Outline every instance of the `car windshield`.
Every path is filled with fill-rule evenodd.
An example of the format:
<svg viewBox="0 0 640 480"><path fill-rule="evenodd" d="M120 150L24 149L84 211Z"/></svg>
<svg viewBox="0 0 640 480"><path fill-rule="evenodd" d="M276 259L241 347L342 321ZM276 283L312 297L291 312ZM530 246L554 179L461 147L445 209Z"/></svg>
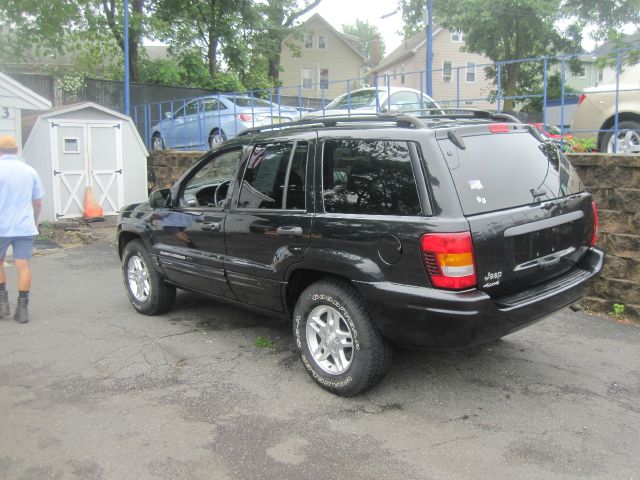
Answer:
<svg viewBox="0 0 640 480"><path fill-rule="evenodd" d="M376 99L375 90L366 90L362 91L355 91L350 94L345 94L335 99L326 106L326 109L358 108L376 104L375 103Z"/></svg>
<svg viewBox="0 0 640 480"><path fill-rule="evenodd" d="M251 107L253 102L253 107L258 107L277 108L277 105L274 105L267 101L259 98L241 97L227 97L227 101L228 100L233 103L237 106L242 107Z"/></svg>

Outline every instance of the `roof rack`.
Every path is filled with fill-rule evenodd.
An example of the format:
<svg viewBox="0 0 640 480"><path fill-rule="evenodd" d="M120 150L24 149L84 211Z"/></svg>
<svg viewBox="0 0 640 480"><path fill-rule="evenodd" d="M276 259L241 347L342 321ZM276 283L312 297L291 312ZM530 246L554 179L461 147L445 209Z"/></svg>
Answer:
<svg viewBox="0 0 640 480"><path fill-rule="evenodd" d="M512 115L504 113L497 113L484 110L464 109L428 108L430 109L403 110L402 114L411 114L435 111L445 113L428 114L428 118L449 118L456 119L467 118L506 121L510 123L523 123Z"/></svg>
<svg viewBox="0 0 640 480"><path fill-rule="evenodd" d="M362 122L392 122L402 127L417 128L425 128L426 126L423 121L414 116L399 114L383 114L379 115L371 114L353 114L349 115L335 115L323 117L315 117L297 121L266 125L245 129L237 135L241 136L259 133L265 131L278 130L282 129L315 125L322 125L326 127L333 127L339 124Z"/></svg>

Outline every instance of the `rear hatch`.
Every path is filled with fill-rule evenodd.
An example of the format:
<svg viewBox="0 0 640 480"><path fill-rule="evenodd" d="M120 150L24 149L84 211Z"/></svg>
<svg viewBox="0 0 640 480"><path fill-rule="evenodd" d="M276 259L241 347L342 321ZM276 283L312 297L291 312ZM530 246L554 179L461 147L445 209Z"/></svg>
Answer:
<svg viewBox="0 0 640 480"><path fill-rule="evenodd" d="M512 124L493 124L461 128L447 132L449 137L438 142L449 167L463 211L469 223L472 235L478 288L495 297L508 294L545 281L569 271L580 261L590 247L594 226L594 213L591 198L566 157L551 142L543 142L525 126Z"/></svg>

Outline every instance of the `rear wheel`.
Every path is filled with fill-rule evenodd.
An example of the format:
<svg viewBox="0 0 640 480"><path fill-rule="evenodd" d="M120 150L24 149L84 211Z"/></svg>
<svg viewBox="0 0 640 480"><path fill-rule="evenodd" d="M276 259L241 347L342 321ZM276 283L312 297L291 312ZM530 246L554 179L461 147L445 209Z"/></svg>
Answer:
<svg viewBox="0 0 640 480"><path fill-rule="evenodd" d="M155 133L152 137L152 150L156 151L163 150L164 148L164 142L162 137L160 133Z"/></svg>
<svg viewBox="0 0 640 480"><path fill-rule="evenodd" d="M629 153L638 152L640 147L640 122L626 120L619 123L617 141L617 153ZM608 132L603 136L600 148L600 152L613 153L614 151L614 132Z"/></svg>
<svg viewBox="0 0 640 480"><path fill-rule="evenodd" d="M386 373L391 363L392 353L391 347L383 338L372 322L367 312L363 301L353 287L344 282L324 280L314 283L304 290L298 299L294 312L293 331L302 361L313 380L323 388L335 394L347 397L356 395L378 384Z"/></svg>
<svg viewBox="0 0 640 480"><path fill-rule="evenodd" d="M138 312L148 315L160 314L170 310L174 303L176 295L176 288L165 283L153 266L151 257L145 248L142 240L133 240L126 245L123 255L122 265L125 288L131 303Z"/></svg>
<svg viewBox="0 0 640 480"><path fill-rule="evenodd" d="M226 140L226 136L224 132L222 130L215 128L210 134L208 140L209 147L210 149Z"/></svg>

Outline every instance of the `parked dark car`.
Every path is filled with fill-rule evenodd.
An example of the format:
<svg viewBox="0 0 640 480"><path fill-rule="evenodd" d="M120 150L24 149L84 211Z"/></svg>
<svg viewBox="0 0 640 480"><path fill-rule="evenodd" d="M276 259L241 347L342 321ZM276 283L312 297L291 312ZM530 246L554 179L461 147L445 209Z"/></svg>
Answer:
<svg viewBox="0 0 640 480"><path fill-rule="evenodd" d="M205 155L170 188L152 193L148 202L123 208L118 221L118 251L122 260L125 288L135 309L144 314L160 314L172 307L178 287L290 319L302 362L314 380L325 389L343 396L355 395L377 384L391 365L391 345L437 349L464 348L493 341L575 302L584 294L586 283L601 271L605 254L595 247L598 210L566 157L531 126L515 123L509 116L478 112L445 116L365 116L361 118L325 118L249 130Z"/></svg>

